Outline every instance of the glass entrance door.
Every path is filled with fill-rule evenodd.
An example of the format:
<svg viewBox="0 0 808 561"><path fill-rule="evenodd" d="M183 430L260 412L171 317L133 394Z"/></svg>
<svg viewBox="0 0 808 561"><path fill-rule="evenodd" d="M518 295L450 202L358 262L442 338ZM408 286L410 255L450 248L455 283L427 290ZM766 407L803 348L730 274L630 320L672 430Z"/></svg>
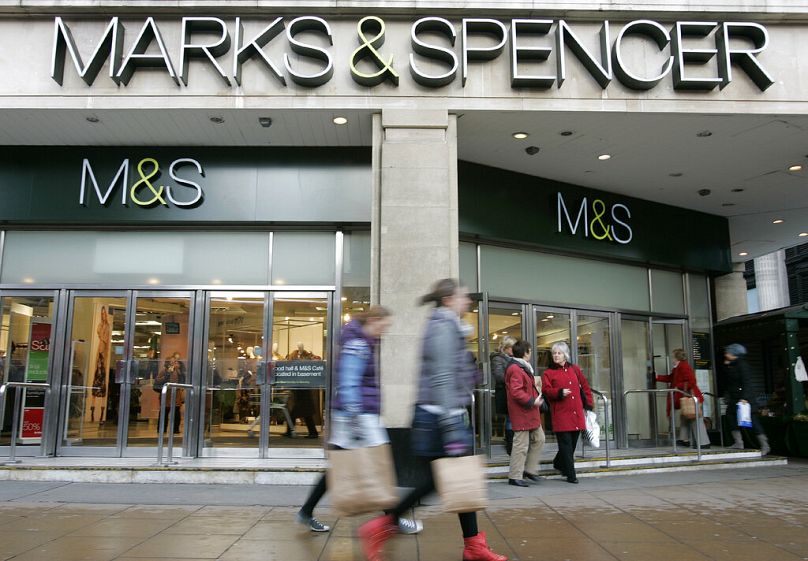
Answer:
<svg viewBox="0 0 808 561"><path fill-rule="evenodd" d="M673 366L672 353L674 349L685 349L685 320L667 320L651 319L651 342L653 369L656 374L666 375L671 373ZM670 400L671 396L666 396L666 399L656 399L655 405L660 435L660 439L670 440L670 418L667 413L666 400ZM650 386L660 389L668 389L671 385L661 382L657 383L654 376L652 381L655 385ZM672 399L678 400L679 396L674 395Z"/></svg>
<svg viewBox="0 0 808 561"><path fill-rule="evenodd" d="M69 295L66 359L61 381L62 413L57 454L62 455L146 456L156 455L159 392L164 382L187 383L190 358L192 299L190 293L129 292L75 292ZM177 419L183 419L185 410L184 392L178 392ZM178 442L184 442L183 431L186 424L180 420Z"/></svg>
<svg viewBox="0 0 808 561"><path fill-rule="evenodd" d="M8 292L0 296L0 383L15 382L53 383L51 375L53 360L51 341L54 336L54 293L30 294ZM14 437L17 445L16 455L39 455L45 434L46 418L55 413L53 400L46 401L45 389L32 389L8 388L4 417L0 421L0 446L7 447L11 442L12 421L16 392L21 392L21 405L17 433Z"/></svg>
<svg viewBox="0 0 808 561"><path fill-rule="evenodd" d="M493 370L491 361L496 353L504 353L503 344L510 338L518 340L526 337L524 311L522 305L497 302L490 302L487 311L488 360L491 373L489 384L491 398L488 413L488 424L490 428L490 452L491 456L505 455L505 438L506 430L510 430L510 426L507 416L507 404L504 383Z"/></svg>

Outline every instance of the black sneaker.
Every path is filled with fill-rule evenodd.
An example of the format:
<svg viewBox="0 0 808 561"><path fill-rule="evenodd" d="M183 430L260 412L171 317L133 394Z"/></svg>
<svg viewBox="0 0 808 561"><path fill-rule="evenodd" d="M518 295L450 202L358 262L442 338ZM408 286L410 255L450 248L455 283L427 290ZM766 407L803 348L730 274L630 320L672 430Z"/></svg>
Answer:
<svg viewBox="0 0 808 561"><path fill-rule="evenodd" d="M398 518L398 533L408 535L417 534L422 531L423 527L423 523L419 520L404 518Z"/></svg>
<svg viewBox="0 0 808 561"><path fill-rule="evenodd" d="M327 532L331 530L330 526L324 524L312 516L308 516L301 512L298 512L295 517L295 521L300 524L308 527L311 531L316 532Z"/></svg>

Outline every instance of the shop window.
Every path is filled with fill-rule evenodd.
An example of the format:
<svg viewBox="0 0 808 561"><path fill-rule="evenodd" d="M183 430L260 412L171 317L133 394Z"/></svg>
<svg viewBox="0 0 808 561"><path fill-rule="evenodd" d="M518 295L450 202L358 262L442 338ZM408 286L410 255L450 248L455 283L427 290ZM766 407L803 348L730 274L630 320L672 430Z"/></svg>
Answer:
<svg viewBox="0 0 808 561"><path fill-rule="evenodd" d="M652 311L661 313L684 314L684 300L682 276L681 273L651 269L651 275Z"/></svg>

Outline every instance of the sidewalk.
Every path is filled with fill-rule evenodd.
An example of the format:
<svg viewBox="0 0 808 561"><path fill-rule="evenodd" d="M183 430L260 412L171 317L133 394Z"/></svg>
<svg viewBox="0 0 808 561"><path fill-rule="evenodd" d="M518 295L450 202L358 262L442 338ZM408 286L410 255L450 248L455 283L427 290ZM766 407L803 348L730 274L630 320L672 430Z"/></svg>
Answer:
<svg viewBox="0 0 808 561"><path fill-rule="evenodd" d="M548 479L526 490L509 486L504 482L491 482L491 508L479 518L493 548L515 560L570 561L800 561L808 558L808 462L794 462L789 466L580 479L580 485L570 485L560 479ZM18 561L166 561L172 559L238 561L361 561L358 543L351 537L363 519L335 519L326 503L315 514L334 527L330 534L312 534L291 522L309 489L300 486L111 484L20 482L0 482L0 524L3 530L0 558ZM396 536L386 549L388 561L460 561L462 542L456 516L442 514L435 497L416 511L426 526L419 536Z"/></svg>

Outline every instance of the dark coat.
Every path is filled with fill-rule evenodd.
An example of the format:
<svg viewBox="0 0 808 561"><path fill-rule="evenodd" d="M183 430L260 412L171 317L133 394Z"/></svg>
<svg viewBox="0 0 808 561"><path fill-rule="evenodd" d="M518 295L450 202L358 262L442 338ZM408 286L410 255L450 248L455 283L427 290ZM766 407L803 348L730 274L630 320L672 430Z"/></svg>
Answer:
<svg viewBox="0 0 808 561"><path fill-rule="evenodd" d="M669 375L657 375L656 380L660 382L665 382L669 383L671 389L678 389L694 395L702 404L704 400L703 395L698 387L695 375L689 363L685 361L680 361ZM683 396L677 393L673 395L673 401L675 409L680 409L680 400ZM671 399L669 395L666 400L667 406L667 414L670 415L670 407Z"/></svg>
<svg viewBox="0 0 808 561"><path fill-rule="evenodd" d="M550 404L552 420L552 427L554 432L563 432L584 430L586 426L584 411L584 405L589 409L593 408L593 398L589 384L578 366L574 364L566 363L562 366L555 364L545 370L542 377L543 385L543 394ZM567 397L562 397L562 389L568 389L572 392ZM586 405L582 403L582 390L587 402Z"/></svg>
<svg viewBox="0 0 808 561"><path fill-rule="evenodd" d="M534 430L541 426L541 418L539 409L535 404L540 394L536 387L533 375L526 371L522 365L514 360L507 369L505 376L507 392L507 407L513 430L517 431Z"/></svg>
<svg viewBox="0 0 808 561"><path fill-rule="evenodd" d="M737 402L742 399L749 402L753 410L756 410L756 404L754 399L752 375L751 369L745 359L739 357L734 361L724 366L725 379L726 385L725 392L730 406L734 407Z"/></svg>
<svg viewBox="0 0 808 561"><path fill-rule="evenodd" d="M500 415L508 415L507 395L505 381L505 373L509 365L512 361L512 357L500 352L492 353L490 361L491 365L491 372L495 382L495 412Z"/></svg>

